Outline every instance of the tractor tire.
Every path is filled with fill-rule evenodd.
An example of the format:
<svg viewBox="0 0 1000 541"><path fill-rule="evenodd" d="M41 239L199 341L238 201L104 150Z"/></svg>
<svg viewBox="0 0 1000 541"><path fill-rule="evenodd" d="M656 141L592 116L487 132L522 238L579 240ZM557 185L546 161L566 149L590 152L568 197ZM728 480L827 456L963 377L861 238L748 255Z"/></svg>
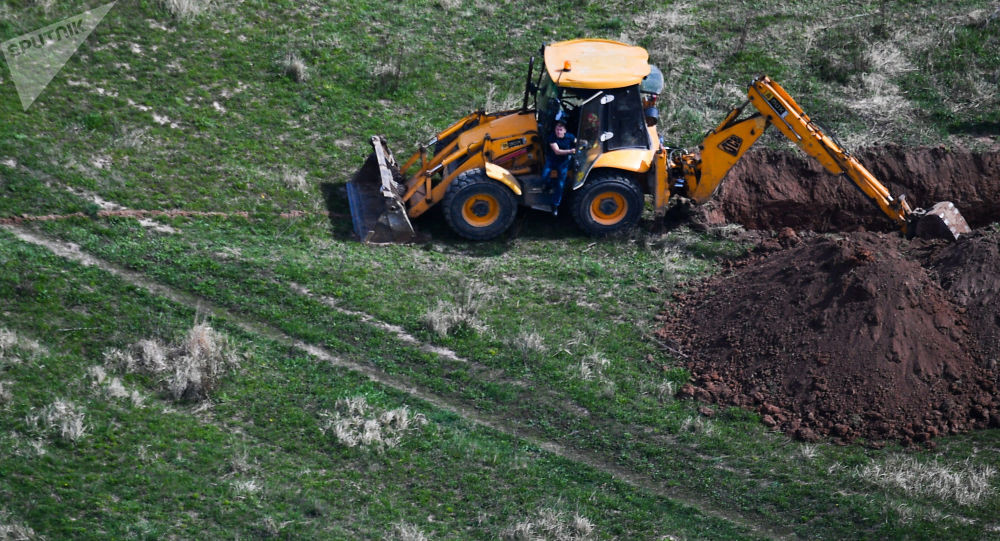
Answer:
<svg viewBox="0 0 1000 541"><path fill-rule="evenodd" d="M447 189L443 202L443 211L447 223L458 235L471 240L490 240L504 233L514 221L517 211L517 201L515 196L509 189L498 182L488 178L482 169L474 169L460 174Z"/></svg>
<svg viewBox="0 0 1000 541"><path fill-rule="evenodd" d="M574 192L571 204L571 210L574 220L583 231L592 236L605 236L634 227L640 219L644 204L644 198L640 188L631 180L621 173L613 171L600 171L595 173L579 191Z"/></svg>

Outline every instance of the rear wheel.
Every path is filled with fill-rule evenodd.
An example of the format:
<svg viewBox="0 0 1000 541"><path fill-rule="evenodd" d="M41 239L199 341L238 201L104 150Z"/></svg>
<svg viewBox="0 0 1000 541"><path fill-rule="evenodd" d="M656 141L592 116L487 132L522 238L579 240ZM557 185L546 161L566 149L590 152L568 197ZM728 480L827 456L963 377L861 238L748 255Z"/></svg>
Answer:
<svg viewBox="0 0 1000 541"><path fill-rule="evenodd" d="M610 171L598 172L578 191L574 193L572 204L572 212L574 219L580 228L591 236L604 236L633 227L639 220L644 202L642 192L636 184L621 173Z"/></svg>
<svg viewBox="0 0 1000 541"><path fill-rule="evenodd" d="M447 190L443 203L443 210L447 223L456 233L465 238L473 240L487 240L495 238L508 229L514 220L517 208L517 202L514 195L508 188L493 180L489 179L481 169L474 169L461 174L454 180Z"/></svg>

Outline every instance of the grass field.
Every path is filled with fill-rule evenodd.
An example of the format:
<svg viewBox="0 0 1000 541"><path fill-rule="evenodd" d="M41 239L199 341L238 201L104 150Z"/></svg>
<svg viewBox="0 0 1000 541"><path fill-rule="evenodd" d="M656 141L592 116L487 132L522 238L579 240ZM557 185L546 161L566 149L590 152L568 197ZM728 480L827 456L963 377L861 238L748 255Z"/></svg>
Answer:
<svg viewBox="0 0 1000 541"><path fill-rule="evenodd" d="M241 1L120 1L30 108L23 112L7 70L0 75L0 218L78 213L80 217L3 226L0 241L0 538L215 538L230 537L454 539L1000 538L997 430L941 438L933 450L802 444L765 428L756 413L713 406L711 418L672 396L689 376L651 334L670 295L747 251L724 234L662 228L649 217L635 233L602 241L582 237L567 218L528 213L498 241L469 244L452 235L434 213L416 224L434 240L413 246L367 247L353 240L341 184L364 160L368 135L385 133L398 153L475 108L497 109L519 102L526 60L542 42L588 36L619 39L647 47L670 81L662 102L662 132L678 144L692 144L739 99L746 80L767 71L852 147L889 143L989 148L999 131L1000 13L995 2L713 2L554 3ZM99 2L0 1L0 42L97 6ZM136 218L98 215L111 208L247 213ZM334 215L327 217L320 183L333 183Z"/></svg>

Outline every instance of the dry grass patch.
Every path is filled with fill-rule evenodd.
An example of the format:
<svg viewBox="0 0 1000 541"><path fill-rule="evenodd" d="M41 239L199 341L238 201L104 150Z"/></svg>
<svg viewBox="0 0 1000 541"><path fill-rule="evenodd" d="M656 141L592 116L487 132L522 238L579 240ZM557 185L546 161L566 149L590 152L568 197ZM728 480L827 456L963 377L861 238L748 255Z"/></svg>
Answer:
<svg viewBox="0 0 1000 541"><path fill-rule="evenodd" d="M68 401L60 399L42 408L33 408L25 420L30 429L36 433L53 436L69 443L73 443L83 438L87 430L85 422L85 413L83 409Z"/></svg>
<svg viewBox="0 0 1000 541"><path fill-rule="evenodd" d="M118 135L113 140L113 146L120 149L140 149L149 139L147 128L131 127L123 127Z"/></svg>
<svg viewBox="0 0 1000 541"><path fill-rule="evenodd" d="M234 493L237 498L242 498L259 493L263 487L256 479L244 479L233 481L231 485Z"/></svg>
<svg viewBox="0 0 1000 541"><path fill-rule="evenodd" d="M189 20L197 17L213 8L215 3L213 0L162 0L162 5L171 15L180 20Z"/></svg>
<svg viewBox="0 0 1000 541"><path fill-rule="evenodd" d="M395 523L392 530L385 539L388 541L428 541L428 537L414 525L403 521Z"/></svg>
<svg viewBox="0 0 1000 541"><path fill-rule="evenodd" d="M107 373L103 366L96 365L90 367L86 370L86 374L91 380L91 387L99 387L104 384L107 378Z"/></svg>
<svg viewBox="0 0 1000 541"><path fill-rule="evenodd" d="M144 401L144 397L136 390L129 391L124 385L118 377L114 377L108 378L107 372L103 366L96 365L88 368L86 373L91 381L91 388L95 389L105 396L112 399L129 399L134 407L141 407Z"/></svg>
<svg viewBox="0 0 1000 541"><path fill-rule="evenodd" d="M223 478L229 479L229 483L235 498L242 499L256 495L264 490L264 486L259 480L248 475L257 467L256 461L251 460L248 449L242 445L229 460L225 467L227 471Z"/></svg>
<svg viewBox="0 0 1000 541"><path fill-rule="evenodd" d="M903 524L911 522L915 514L913 509L907 504L899 502L894 502L889 506L896 514L898 522Z"/></svg>
<svg viewBox="0 0 1000 541"><path fill-rule="evenodd" d="M491 82L487 87L485 99L484 110L488 112L506 111L518 108L522 104L523 94L508 92L501 96L498 93L496 86Z"/></svg>
<svg viewBox="0 0 1000 541"><path fill-rule="evenodd" d="M689 416L682 421L680 427L680 432L684 432L700 434L707 436L711 436L715 434L716 428L712 422L699 416Z"/></svg>
<svg viewBox="0 0 1000 541"><path fill-rule="evenodd" d="M848 147L855 148L889 140L895 132L894 127L912 121L914 108L898 86L885 73L866 73L861 75L861 92L847 100L846 105L857 115L866 120L869 127L866 133L852 133L845 137L845 142Z"/></svg>
<svg viewBox="0 0 1000 541"><path fill-rule="evenodd" d="M320 428L324 433L332 432L339 443L348 447L364 447L379 450L397 446L404 436L429 422L424 415L411 413L406 406L386 411L379 411L368 404L364 395L338 400L334 412L324 411L319 413L322 420Z"/></svg>
<svg viewBox="0 0 1000 541"><path fill-rule="evenodd" d="M285 186L290 189L302 192L307 191L309 186L307 180L306 173L300 170L284 167L281 171L281 179Z"/></svg>
<svg viewBox="0 0 1000 541"><path fill-rule="evenodd" d="M106 392L109 397L117 399L121 398L125 398L129 396L129 392L124 387L119 378L113 377L108 383L105 389Z"/></svg>
<svg viewBox="0 0 1000 541"><path fill-rule="evenodd" d="M599 352L594 351L581 358L577 367L578 373L580 378L586 381L597 380L602 381L605 379L604 374L604 370L610 366L610 361Z"/></svg>
<svg viewBox="0 0 1000 541"><path fill-rule="evenodd" d="M679 249L671 247L667 247L662 252L660 257L661 263L661 277L668 278L676 276L678 272L689 269L691 265L691 256L683 252Z"/></svg>
<svg viewBox="0 0 1000 541"><path fill-rule="evenodd" d="M280 536L282 532L288 525L292 524L292 521L277 522L272 516L265 516L260 525L260 533L267 537L276 537Z"/></svg>
<svg viewBox="0 0 1000 541"><path fill-rule="evenodd" d="M676 386L674 382L670 380L664 379L658 382L654 380L644 379L640 381L640 389L643 394L654 396L661 402L672 400L676 392Z"/></svg>
<svg viewBox="0 0 1000 541"><path fill-rule="evenodd" d="M294 52L287 52L279 63L280 70L282 74L291 80L298 83L305 82L308 78L307 68L305 62Z"/></svg>
<svg viewBox="0 0 1000 541"><path fill-rule="evenodd" d="M0 541L26 541L37 538L35 532L29 527L20 523L13 518L8 511L0 509Z"/></svg>
<svg viewBox="0 0 1000 541"><path fill-rule="evenodd" d="M33 357L46 352L45 348L36 341L22 336L13 331L4 328L0 328L0 366L16 364L20 363L24 357Z"/></svg>
<svg viewBox="0 0 1000 541"><path fill-rule="evenodd" d="M221 377L230 370L238 366L240 357L226 337L202 322L191 328L183 340L173 345L166 345L154 340L142 340L126 350L111 350L104 355L107 363L129 373L141 373L159 377L161 386L174 400L204 400L218 387Z"/></svg>
<svg viewBox="0 0 1000 541"><path fill-rule="evenodd" d="M440 336L445 337L463 327L480 334L488 333L488 327L478 317L486 302L496 295L495 289L482 283L471 281L463 281L460 285L460 291L455 302L439 300L436 306L425 314L423 319L428 328Z"/></svg>
<svg viewBox="0 0 1000 541"><path fill-rule="evenodd" d="M566 513L547 508L543 508L538 511L535 516L520 521L502 531L501 538L506 540L517 541L532 541L541 540L564 541L580 541L596 539L593 524L586 518L578 514L569 517Z"/></svg>
<svg viewBox="0 0 1000 541"><path fill-rule="evenodd" d="M818 446L814 444L810 444L806 443L801 445L799 449L799 456L803 459L807 461L811 461L815 459L818 453Z"/></svg>
<svg viewBox="0 0 1000 541"><path fill-rule="evenodd" d="M256 466L256 461L251 462L249 452L245 447L237 452L229 461L228 467L231 473L236 474L244 474L252 470Z"/></svg>
<svg viewBox="0 0 1000 541"><path fill-rule="evenodd" d="M688 28L693 24L694 17L690 12L691 6L687 1L661 6L656 9L636 15L626 28L635 30L627 31L619 36L620 42L635 43L641 38L646 37L652 40L646 47L650 51L651 62L657 65L669 79L670 72L674 67L675 59L694 49L686 43L687 38L683 29ZM669 92L670 84L664 92ZM674 96L663 96L666 98Z"/></svg>
<svg viewBox="0 0 1000 541"><path fill-rule="evenodd" d="M605 376L605 370L610 366L611 362L598 351L592 351L580 359L579 363L575 365L571 365L571 371L583 381L594 381L600 384L601 393L607 397L611 397L615 395L616 389L615 382Z"/></svg>
<svg viewBox="0 0 1000 541"><path fill-rule="evenodd" d="M536 332L521 331L514 337L505 340L508 346L520 353L523 359L527 360L532 353L545 353L547 349L542 336Z"/></svg>
<svg viewBox="0 0 1000 541"><path fill-rule="evenodd" d="M888 456L883 462L872 462L855 470L856 475L861 479L883 487L901 489L909 496L930 496L964 505L975 505L994 493L991 482L996 473L996 468L990 465L974 464L969 461L949 466L941 464L936 460L926 463L918 462L915 458L899 455Z"/></svg>
<svg viewBox="0 0 1000 541"><path fill-rule="evenodd" d="M405 77L406 71L404 68L404 59L399 56L390 56L383 60L379 59L371 61L370 75L375 86L376 93L381 96L385 96L393 93L398 89Z"/></svg>
<svg viewBox="0 0 1000 541"><path fill-rule="evenodd" d="M946 105L953 113L960 113L970 109L982 109L997 105L1000 101L1000 93L998 93L996 80L990 80L970 71L963 76L960 84L954 85L958 89L947 88L942 91Z"/></svg>

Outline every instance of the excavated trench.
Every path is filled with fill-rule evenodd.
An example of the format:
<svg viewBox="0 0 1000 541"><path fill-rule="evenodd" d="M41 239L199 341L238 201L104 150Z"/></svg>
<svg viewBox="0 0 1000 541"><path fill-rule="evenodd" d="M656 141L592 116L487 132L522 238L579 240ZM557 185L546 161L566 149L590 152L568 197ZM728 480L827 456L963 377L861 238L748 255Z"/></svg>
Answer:
<svg viewBox="0 0 1000 541"><path fill-rule="evenodd" d="M667 301L658 337L683 352L694 379L678 394L708 402L739 406L760 412L762 422L803 440L861 441L877 446L891 440L932 445L934 436L1000 426L1000 232L993 223L1000 221L1000 153L981 154L941 149L906 150L894 147L859 154L859 159L896 194L904 192L917 207L948 199L956 204L975 232L954 242L903 239L890 222L845 179L836 178L801 156L768 150L745 157L702 217L711 224L737 223L760 232L755 251L723 273Z"/></svg>
<svg viewBox="0 0 1000 541"><path fill-rule="evenodd" d="M817 162L804 154L778 151L761 151L748 154L734 167L714 199L705 209L705 217L710 224L737 223L754 230L777 230L783 227L820 232L891 231L895 227L849 180L831 175ZM856 157L895 195L904 194L912 206L928 208L937 201L953 201L971 226L975 228L1000 220L1000 152L979 153L941 148L906 149L899 147L885 147L856 153Z"/></svg>

